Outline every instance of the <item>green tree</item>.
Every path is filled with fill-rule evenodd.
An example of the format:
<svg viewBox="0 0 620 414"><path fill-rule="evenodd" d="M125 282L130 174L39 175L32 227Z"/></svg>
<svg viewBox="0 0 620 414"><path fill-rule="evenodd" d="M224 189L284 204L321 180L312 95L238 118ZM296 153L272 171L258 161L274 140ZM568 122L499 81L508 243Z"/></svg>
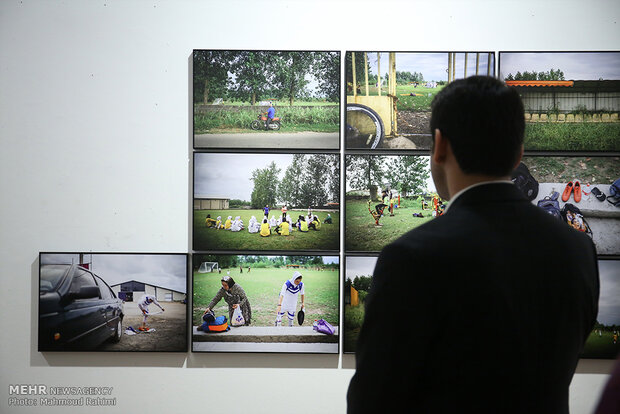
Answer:
<svg viewBox="0 0 620 414"><path fill-rule="evenodd" d="M350 188L360 190L369 189L371 199L375 200L378 198L377 189L382 182L385 176L385 172L383 168L386 159L384 156L372 155L349 155L345 157L346 169L346 176L347 182Z"/></svg>
<svg viewBox="0 0 620 414"><path fill-rule="evenodd" d="M272 69L271 64L273 60L273 55L271 52L251 51L242 51L237 53L231 64L230 69L235 76L235 80L232 86L233 95L239 98L248 101L254 106L256 101L265 96L270 87L270 80L272 76Z"/></svg>
<svg viewBox="0 0 620 414"><path fill-rule="evenodd" d="M273 161L264 169L257 169L252 172L251 180L254 182L254 187L251 196L251 204L252 208L261 208L267 205L272 206L276 204L277 196L277 190L279 182L278 177L280 170Z"/></svg>
<svg viewBox="0 0 620 414"><path fill-rule="evenodd" d="M386 177L393 187L397 188L403 195L412 194L418 194L422 193L426 186L426 181L430 175L426 158L419 156L397 156L388 161L388 167L386 171Z"/></svg>
<svg viewBox="0 0 620 414"><path fill-rule="evenodd" d="M196 103L200 102L206 104L216 98L226 97L229 78L228 73L228 68L231 57L231 53L226 51L216 51L200 50L193 53L193 101Z"/></svg>
<svg viewBox="0 0 620 414"><path fill-rule="evenodd" d="M318 81L318 87L321 96L323 96L329 101L339 101L340 97L340 53L336 52L317 52L315 55L314 64L312 70L313 74Z"/></svg>
<svg viewBox="0 0 620 414"><path fill-rule="evenodd" d="M273 93L279 98L285 98L289 101L289 105L292 106L295 99L303 93L306 85L310 82L304 78L311 70L314 56L308 52L279 52L272 58L271 67L273 71Z"/></svg>
<svg viewBox="0 0 620 414"><path fill-rule="evenodd" d="M296 207L300 205L300 201L302 197L302 192L301 188L302 180L302 174L304 167L305 155L301 154L294 154L292 162L287 168L283 178L278 187L278 198L285 204L291 207Z"/></svg>

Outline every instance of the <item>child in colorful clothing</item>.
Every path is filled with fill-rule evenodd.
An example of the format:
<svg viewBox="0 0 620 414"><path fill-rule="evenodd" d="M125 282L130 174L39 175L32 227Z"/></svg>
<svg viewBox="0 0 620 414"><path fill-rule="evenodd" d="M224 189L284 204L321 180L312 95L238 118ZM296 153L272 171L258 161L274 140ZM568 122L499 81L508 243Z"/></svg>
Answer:
<svg viewBox="0 0 620 414"><path fill-rule="evenodd" d="M282 317L286 312L289 322L289 326L293 326L293 322L296 309L298 296L301 296L301 310L305 309L304 308L305 292L301 273L295 271L292 277L284 283L280 293L277 309L277 313L275 325L280 327L282 323Z"/></svg>

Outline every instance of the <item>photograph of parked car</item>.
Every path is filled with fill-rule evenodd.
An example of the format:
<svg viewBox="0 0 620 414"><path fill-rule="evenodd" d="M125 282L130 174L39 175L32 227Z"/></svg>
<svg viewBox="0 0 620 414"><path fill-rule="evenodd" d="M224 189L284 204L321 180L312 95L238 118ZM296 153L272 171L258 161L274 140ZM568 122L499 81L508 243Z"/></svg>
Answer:
<svg viewBox="0 0 620 414"><path fill-rule="evenodd" d="M187 254L39 253L39 309L38 348L39 352L54 351L154 351L185 352L187 348Z"/></svg>

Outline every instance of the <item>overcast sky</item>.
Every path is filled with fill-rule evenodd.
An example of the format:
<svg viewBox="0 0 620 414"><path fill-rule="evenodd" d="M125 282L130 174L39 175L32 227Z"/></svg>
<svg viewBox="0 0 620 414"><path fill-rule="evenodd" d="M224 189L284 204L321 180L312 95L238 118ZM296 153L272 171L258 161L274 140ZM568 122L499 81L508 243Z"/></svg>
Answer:
<svg viewBox="0 0 620 414"><path fill-rule="evenodd" d="M374 268L378 257L352 257L350 256L346 258L346 266L345 270L346 278L352 280L357 276L368 276L373 274Z"/></svg>
<svg viewBox="0 0 620 414"><path fill-rule="evenodd" d="M281 170L278 178L282 179L287 167L292 163L293 154L250 154L196 153L194 160L194 196L213 196L250 201L254 183L251 179L252 171L265 168L273 161Z"/></svg>
<svg viewBox="0 0 620 414"><path fill-rule="evenodd" d="M546 53L500 53L499 66L500 78L504 79L509 74L515 75L517 71L523 72L527 71L546 72L553 68L562 70L566 80L596 80L600 78L608 80L620 80L620 52L605 53L595 52L569 53L570 52L552 53Z"/></svg>
<svg viewBox="0 0 620 414"><path fill-rule="evenodd" d="M111 286L123 282L133 280L186 293L186 281L187 275L186 255L148 254L93 254L85 253L84 261L91 264L90 269ZM79 254L53 254L41 254L41 264L70 264L79 262Z"/></svg>
<svg viewBox="0 0 620 414"><path fill-rule="evenodd" d="M396 53L396 70L401 71L422 73L425 81L447 81L448 77L447 71L448 65L448 53ZM456 75L458 79L464 77L464 69L465 53L456 53ZM475 75L476 63L476 52L468 53L467 66L467 76ZM382 79L389 71L389 52L381 52L381 73ZM377 52L368 52L368 57L370 73L377 74ZM488 53L481 53L479 61L479 75L486 75L487 71ZM356 74L363 84L364 75L363 68L357 69ZM491 76L494 76L494 53L491 59Z"/></svg>
<svg viewBox="0 0 620 414"><path fill-rule="evenodd" d="M597 319L600 323L607 325L620 325L620 260L599 260L600 290L599 311Z"/></svg>

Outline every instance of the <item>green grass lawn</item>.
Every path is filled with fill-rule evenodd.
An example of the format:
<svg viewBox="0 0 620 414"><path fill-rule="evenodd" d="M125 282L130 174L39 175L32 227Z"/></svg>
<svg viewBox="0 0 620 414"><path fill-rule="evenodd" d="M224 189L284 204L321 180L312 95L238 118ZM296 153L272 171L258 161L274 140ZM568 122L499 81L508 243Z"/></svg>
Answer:
<svg viewBox="0 0 620 414"><path fill-rule="evenodd" d="M612 183L620 174L620 157L557 157L529 156L523 158L523 162L525 163L533 177L539 182L548 183L558 182L563 183L576 179L593 184L601 184Z"/></svg>
<svg viewBox="0 0 620 414"><path fill-rule="evenodd" d="M345 305L344 312L343 342L344 348L344 352L355 352L357 341L364 317L364 306L362 302L357 306Z"/></svg>
<svg viewBox="0 0 620 414"><path fill-rule="evenodd" d="M263 210L228 209L230 210L194 210L193 227L193 250L237 250L260 251L309 250L339 250L339 215L337 211L331 213L333 224L324 224L328 212L318 211L312 212L319 217L322 224L320 230L316 231L311 229L307 232L291 231L290 236L281 236L275 233L267 237L263 237L256 233L251 234L246 230L250 219L253 214L259 221L263 219ZM229 215L234 218L239 215L244 223L245 229L239 232L232 232L228 230L217 230L205 227L205 220L208 213L213 219L221 215L224 222ZM308 211L289 211L288 213L295 223L300 214L306 215Z"/></svg>
<svg viewBox="0 0 620 414"><path fill-rule="evenodd" d="M340 109L338 105L316 105L307 107L291 106L276 107L275 117L282 117L280 132L298 132L302 131L319 132L338 132L340 123ZM237 110L219 110L207 113L194 113L194 134L213 133L239 133L258 132L251 129L250 124L258 117L259 109L243 109Z"/></svg>
<svg viewBox="0 0 620 414"><path fill-rule="evenodd" d="M603 331L600 337L598 331L593 331L588 338L584 347L581 357L588 358L615 359L620 351L620 337L615 345L613 342L613 333L608 331Z"/></svg>
<svg viewBox="0 0 620 414"><path fill-rule="evenodd" d="M345 245L347 251L379 251L385 246L410 230L432 219L431 210L422 210L420 202L401 199L401 208L395 208L395 215L391 218L387 207L384 211L384 217L379 222L383 226L379 228L375 227L375 221L368 211L367 202L362 200L346 199L346 206ZM412 213L421 213L425 216L421 218L413 217ZM374 202L370 204L373 211L375 205L380 203Z"/></svg>
<svg viewBox="0 0 620 414"><path fill-rule="evenodd" d="M594 122L580 123L564 123L543 122L539 123L526 123L525 140L524 145L526 150L555 150L578 151L616 151L620 150L620 123L598 123Z"/></svg>
<svg viewBox="0 0 620 414"><path fill-rule="evenodd" d="M202 323L201 317L206 307L221 287L221 277L230 271L230 275L244 290L250 302L252 310L252 326L273 326L276 316L276 308L280 291L284 282L290 278L295 270L279 268L253 268L248 273L246 267L241 274L239 268L223 269L222 274L216 273L203 273L193 272L193 311L192 322L194 326ZM336 327L339 323L339 272L335 270L320 270L301 268L300 272L303 276L305 295L305 324L311 325L314 320L323 318ZM214 310L216 316L224 315L228 318L228 306L225 301L221 300ZM299 298L297 310L300 309L301 298Z"/></svg>

